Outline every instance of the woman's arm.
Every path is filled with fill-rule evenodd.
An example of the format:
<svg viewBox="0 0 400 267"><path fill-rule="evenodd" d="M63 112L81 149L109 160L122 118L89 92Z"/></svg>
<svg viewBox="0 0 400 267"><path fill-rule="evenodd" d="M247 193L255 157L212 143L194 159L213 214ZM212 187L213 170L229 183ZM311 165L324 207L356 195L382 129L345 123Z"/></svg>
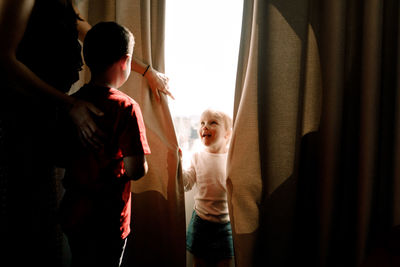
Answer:
<svg viewBox="0 0 400 267"><path fill-rule="evenodd" d="M26 66L17 59L16 55L18 46L23 37L25 30L35 2L35 0L2 0L0 3L0 39L3 40L0 44L0 69L4 74L8 81L1 81L12 85L7 87L13 90L21 90L29 94L45 97L50 97L49 101L55 101L69 110L72 118L79 128L79 132L87 141L97 147L99 140L95 135L96 132L100 132L91 118L89 113L91 112L97 115L102 115L101 111L89 103L83 101L79 101L58 90L42 80Z"/></svg>
<svg viewBox="0 0 400 267"><path fill-rule="evenodd" d="M175 99L169 90L168 81L169 81L168 77L161 73L153 69L151 65L147 65L137 59L137 58L133 57L132 64L132 70L138 73L143 75L147 80L150 88L155 96L157 101L159 102L160 100L160 96L159 92L163 93L169 96L173 99Z"/></svg>
<svg viewBox="0 0 400 267"><path fill-rule="evenodd" d="M132 70L144 76L148 83L150 88L155 96L157 101L160 102L160 96L159 92L163 93L169 96L173 99L175 99L169 90L168 81L170 79L163 74L155 70L150 66L143 63L139 60L133 56L132 61ZM74 4L75 11L82 20L77 20L77 26L79 35L79 39L83 42L85 36L91 27L91 26L80 14L78 10Z"/></svg>
<svg viewBox="0 0 400 267"><path fill-rule="evenodd" d="M51 96L63 104L73 106L73 99L49 85L39 78L28 68L16 58L17 48L23 36L35 1L33 0L6 0L2 1L0 13L0 36L1 40L8 40L0 42L0 64L2 71L6 72L7 81L13 85L25 88L34 89L38 93L42 93ZM35 93L30 91L27 93Z"/></svg>

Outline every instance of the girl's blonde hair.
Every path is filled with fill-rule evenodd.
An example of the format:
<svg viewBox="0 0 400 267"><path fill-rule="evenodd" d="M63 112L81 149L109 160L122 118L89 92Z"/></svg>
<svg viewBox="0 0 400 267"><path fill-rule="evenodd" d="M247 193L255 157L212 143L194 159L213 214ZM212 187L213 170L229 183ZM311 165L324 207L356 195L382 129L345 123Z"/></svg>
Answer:
<svg viewBox="0 0 400 267"><path fill-rule="evenodd" d="M218 110L212 109L207 109L201 114L200 118L203 117L204 114L209 113L213 114L219 118L221 118L224 124L224 126L227 131L231 131L232 129L232 120L230 116L224 112Z"/></svg>

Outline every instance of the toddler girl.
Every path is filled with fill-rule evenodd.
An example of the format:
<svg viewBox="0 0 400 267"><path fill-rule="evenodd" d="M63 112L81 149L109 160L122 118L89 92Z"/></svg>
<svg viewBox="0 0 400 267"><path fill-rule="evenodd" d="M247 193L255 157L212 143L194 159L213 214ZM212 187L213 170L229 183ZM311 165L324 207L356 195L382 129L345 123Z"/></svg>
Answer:
<svg viewBox="0 0 400 267"><path fill-rule="evenodd" d="M194 266L229 266L233 256L233 248L232 233L228 211L226 188L226 164L229 140L231 136L232 120L228 115L222 112L208 109L203 112L200 118L199 136L204 147L204 150L194 153L192 158L190 167L183 171L183 179L185 191L191 190L196 183L197 191L194 196L194 209L187 233L187 239L186 244L187 248L194 256Z"/></svg>

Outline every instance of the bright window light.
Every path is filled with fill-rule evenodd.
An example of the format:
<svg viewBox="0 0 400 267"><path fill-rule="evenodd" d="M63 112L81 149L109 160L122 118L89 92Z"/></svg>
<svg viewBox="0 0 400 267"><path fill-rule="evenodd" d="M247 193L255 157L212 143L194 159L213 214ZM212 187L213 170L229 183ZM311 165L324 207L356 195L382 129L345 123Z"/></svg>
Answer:
<svg viewBox="0 0 400 267"><path fill-rule="evenodd" d="M233 110L234 95L242 17L243 0L174 0L166 2L165 64L166 74L170 79L169 83L170 89L177 100L169 100L169 107L174 120L179 143L183 151L188 150L192 151L193 139L197 137L190 125L188 125L188 120L196 123L201 113L207 108L215 108L223 111L232 116Z"/></svg>

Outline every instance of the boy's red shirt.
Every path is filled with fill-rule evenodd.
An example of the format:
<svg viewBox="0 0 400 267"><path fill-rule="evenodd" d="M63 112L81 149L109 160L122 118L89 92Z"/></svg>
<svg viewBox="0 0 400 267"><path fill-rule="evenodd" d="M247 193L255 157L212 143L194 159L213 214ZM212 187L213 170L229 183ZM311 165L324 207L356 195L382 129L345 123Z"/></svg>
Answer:
<svg viewBox="0 0 400 267"><path fill-rule="evenodd" d="M77 98L91 102L98 108L103 111L104 115L96 118L95 121L99 127L107 135L103 138L104 148L97 150L85 147L75 138L72 143L66 142L68 152L64 160L66 171L64 182L64 186L68 192L76 193L78 199L89 192L89 196L93 194L92 204L86 207L75 200L70 200L71 194L65 198L64 205L68 214L63 215L72 217L72 225L89 224L97 220L107 220L108 213L104 206L111 205L110 212L117 207L120 211L120 230L122 239L127 237L130 232L131 202L130 182L119 183L125 173L123 157L147 154L151 153L147 140L145 127L140 107L133 99L117 89L89 85L85 85L73 96ZM91 217L87 217L86 213L95 214Z"/></svg>

